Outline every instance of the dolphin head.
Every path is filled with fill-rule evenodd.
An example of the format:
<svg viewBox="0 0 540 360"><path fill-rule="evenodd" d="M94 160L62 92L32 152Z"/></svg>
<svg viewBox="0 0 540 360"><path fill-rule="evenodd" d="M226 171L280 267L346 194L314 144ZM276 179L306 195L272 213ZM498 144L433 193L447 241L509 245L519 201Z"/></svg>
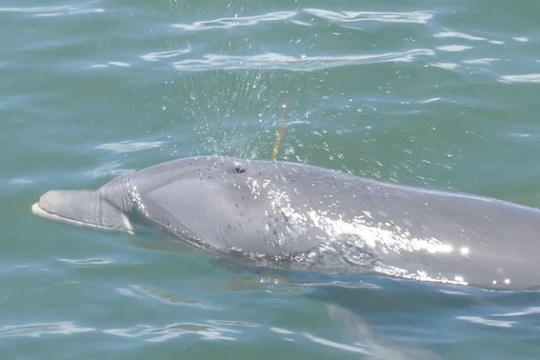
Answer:
<svg viewBox="0 0 540 360"><path fill-rule="evenodd" d="M296 253L312 248L316 240L308 235L308 220L302 214L308 210L309 203L298 200L306 194L300 193L299 181L305 177L298 174L308 170L300 164L293 164L275 161L256 161L227 157L196 157L177 160L159 165L131 174L129 178L130 194L145 217L183 238L217 249L232 249L248 252L271 254ZM305 181L312 181L308 175Z"/></svg>
<svg viewBox="0 0 540 360"><path fill-rule="evenodd" d="M115 179L95 191L55 190L46 193L31 207L34 214L57 221L101 229L134 232L133 224L153 225L192 243L221 250L236 250L244 252L272 255L300 253L311 249L325 236L304 214L311 210L310 196L305 192L322 176L311 174L309 168L303 165L274 161L254 161L228 157L211 156L180 159L157 165Z"/></svg>

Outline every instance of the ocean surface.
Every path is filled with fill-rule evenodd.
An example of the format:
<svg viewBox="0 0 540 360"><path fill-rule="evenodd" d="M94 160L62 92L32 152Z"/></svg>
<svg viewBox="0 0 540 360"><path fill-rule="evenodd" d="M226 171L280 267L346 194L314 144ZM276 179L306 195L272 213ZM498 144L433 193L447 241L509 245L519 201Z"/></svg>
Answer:
<svg viewBox="0 0 540 360"><path fill-rule="evenodd" d="M540 208L540 4L539 0L285 1L162 0L158 1L72 1L3 0L0 4L0 359L415 359L540 359L540 291L501 291L409 281L371 275L346 275L247 268L165 239L101 232L44 220L31 214L30 207L47 189L96 188L116 176L168 160L200 154L228 155L269 160L279 123L285 118L287 127L278 159L319 165L389 182L490 196Z"/></svg>

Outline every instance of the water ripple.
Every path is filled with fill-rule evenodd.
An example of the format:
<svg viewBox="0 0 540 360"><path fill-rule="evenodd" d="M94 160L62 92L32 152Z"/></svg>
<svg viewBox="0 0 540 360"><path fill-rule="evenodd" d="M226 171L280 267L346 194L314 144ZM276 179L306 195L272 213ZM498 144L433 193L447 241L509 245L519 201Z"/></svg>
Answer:
<svg viewBox="0 0 540 360"><path fill-rule="evenodd" d="M32 14L37 17L74 15L96 13L102 13L105 11L103 8L99 8L82 6L79 7L70 5L61 5L59 6L52 6L30 7L0 7L0 13L25 13Z"/></svg>
<svg viewBox="0 0 540 360"><path fill-rule="evenodd" d="M433 16L433 14L429 12L418 11L408 12L380 12L358 11L333 11L322 9L307 8L303 10L310 14L324 19L336 22L347 22L370 21L405 23L416 23L423 24L428 22Z"/></svg>
<svg viewBox="0 0 540 360"><path fill-rule="evenodd" d="M435 48L439 50L441 51L452 52L459 52L470 49L473 47L463 45L459 45L455 44L453 45L449 45L439 46Z"/></svg>
<svg viewBox="0 0 540 360"><path fill-rule="evenodd" d="M247 56L228 56L213 54L206 55L203 59L191 59L179 61L173 64L176 69L186 71L202 71L214 69L236 70L241 69L280 69L292 71L311 71L343 66L360 65L389 62L413 62L417 57L426 56L433 56L433 51L428 49L414 49L409 51L388 53L373 55L353 55L331 56L302 56L298 57L275 53L269 53Z"/></svg>
<svg viewBox="0 0 540 360"><path fill-rule="evenodd" d="M39 337L43 335L53 335L58 334L63 335L67 335L94 331L94 328L84 327L80 327L69 321L62 321L64 322L40 323L35 323L16 325L8 325L0 327L0 338L7 337Z"/></svg>
<svg viewBox="0 0 540 360"><path fill-rule="evenodd" d="M209 324L201 324L185 322L183 323L175 323L163 326L159 326L155 327L147 325L138 325L131 328L121 328L104 330L103 332L109 334L123 337L138 338L142 338L149 342L162 342L170 339L177 338L184 335L197 335L206 340L237 340L232 334L238 334L242 333L241 331L221 326L217 326Z"/></svg>
<svg viewBox="0 0 540 360"><path fill-rule="evenodd" d="M58 258L57 261L68 263L74 265L82 266L103 265L110 264L114 262L112 259L102 258L94 258L80 259L76 259Z"/></svg>
<svg viewBox="0 0 540 360"><path fill-rule="evenodd" d="M374 356L374 354L361 347L358 346L345 344L326 339L307 333L303 333L304 337L313 342L322 345L343 350L350 352L361 353L370 356Z"/></svg>
<svg viewBox="0 0 540 360"><path fill-rule="evenodd" d="M494 58L479 58L475 59L463 60L463 63L467 64L471 64L488 65L492 64L493 62L500 61L500 59Z"/></svg>
<svg viewBox="0 0 540 360"><path fill-rule="evenodd" d="M530 74L514 75L509 75L501 76L498 81L504 83L540 83L540 73L534 73Z"/></svg>
<svg viewBox="0 0 540 360"><path fill-rule="evenodd" d="M108 150L117 153L126 153L149 149L158 148L163 145L163 141L153 141L155 142L147 141L143 142L129 141L120 141L122 142L108 143L102 144L95 146L95 149Z"/></svg>
<svg viewBox="0 0 540 360"><path fill-rule="evenodd" d="M86 171L86 174L94 178L98 178L112 176L118 176L135 171L133 169L129 169L121 168L122 164L116 161L112 161L104 164L92 170Z"/></svg>
<svg viewBox="0 0 540 360"><path fill-rule="evenodd" d="M199 21L189 24L172 24L173 27L185 30L196 31L223 28L231 28L241 26L246 26L255 25L262 22L277 21L293 18L298 13L291 11L280 11L254 16L243 16L245 17L238 16L205 21Z"/></svg>
<svg viewBox="0 0 540 360"><path fill-rule="evenodd" d="M425 350L417 348L412 348L408 346L398 348L392 340L379 334L374 333L369 325L358 315L340 306L334 305L327 305L328 314L333 322L339 325L340 330L343 334L340 341L336 341L306 332L297 332L279 327L269 327L270 331L281 336L283 340L294 342L301 342L306 339L315 344L352 353L363 354L371 358L382 359L407 360L433 359L437 358L432 354ZM343 343L343 335L354 340L350 343Z"/></svg>
<svg viewBox="0 0 540 360"><path fill-rule="evenodd" d="M436 63L431 63L428 65L435 67L447 70L452 70L458 67L458 64L454 63L446 62L440 62Z"/></svg>
<svg viewBox="0 0 540 360"><path fill-rule="evenodd" d="M27 185L34 184L35 182L34 180L23 177L19 177L9 180L8 183L10 185Z"/></svg>
<svg viewBox="0 0 540 360"><path fill-rule="evenodd" d="M528 307L523 309L523 310L504 313L493 314L494 316L509 317L524 316L535 315L540 314L540 309L539 305L534 307Z"/></svg>
<svg viewBox="0 0 540 360"><path fill-rule="evenodd" d="M158 301L164 304L172 305L196 307L211 311L221 310L219 308L202 303L196 301L185 297L181 297L174 293L166 291L162 289L152 287L135 285L130 285L130 286L117 289L117 292L122 295L137 298L139 299L146 298Z"/></svg>
<svg viewBox="0 0 540 360"><path fill-rule="evenodd" d="M130 63L119 61L110 61L106 63L96 64L89 65L89 68L93 69L96 68L109 68L110 66L119 67L128 68L132 66Z"/></svg>
<svg viewBox="0 0 540 360"><path fill-rule="evenodd" d="M278 334L285 335L293 335L294 333L294 332L289 330L277 327L270 327L270 330Z"/></svg>
<svg viewBox="0 0 540 360"><path fill-rule="evenodd" d="M186 49L171 50L167 51L153 52L146 54L140 56L141 59L148 61L158 61L161 59L171 58L186 54L192 51L188 48Z"/></svg>
<svg viewBox="0 0 540 360"><path fill-rule="evenodd" d="M467 321L472 323L485 325L494 327L498 327L509 328L513 326L516 322L517 321L508 321L496 320L488 319L478 316L457 316L456 319L461 320Z"/></svg>
<svg viewBox="0 0 540 360"><path fill-rule="evenodd" d="M461 32L449 30L444 30L446 31L439 32L434 34L433 37L438 38L455 38L467 40L472 41L486 41L492 44L500 45L505 43L502 41L496 40L492 40L485 38L477 36L471 35Z"/></svg>

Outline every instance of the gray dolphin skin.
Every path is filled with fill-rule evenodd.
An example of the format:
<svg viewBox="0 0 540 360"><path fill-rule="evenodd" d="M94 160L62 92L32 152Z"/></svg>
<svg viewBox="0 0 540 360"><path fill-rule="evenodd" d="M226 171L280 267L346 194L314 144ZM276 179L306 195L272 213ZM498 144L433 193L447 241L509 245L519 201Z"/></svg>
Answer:
<svg viewBox="0 0 540 360"><path fill-rule="evenodd" d="M540 285L540 210L484 197L429 190L374 181L333 170L291 162L250 160L226 157L209 156L174 160L116 178L95 191L55 190L45 193L32 208L33 214L67 223L109 230L118 230L134 233L139 225L161 229L193 245L222 253L228 253L265 264L321 271L383 274L401 278L502 289L538 289Z"/></svg>

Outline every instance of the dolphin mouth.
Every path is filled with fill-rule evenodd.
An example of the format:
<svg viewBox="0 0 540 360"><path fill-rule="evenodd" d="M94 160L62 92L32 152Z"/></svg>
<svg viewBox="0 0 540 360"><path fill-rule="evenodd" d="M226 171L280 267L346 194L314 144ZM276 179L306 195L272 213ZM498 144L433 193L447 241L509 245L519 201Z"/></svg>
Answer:
<svg viewBox="0 0 540 360"><path fill-rule="evenodd" d="M133 229L129 221L123 214L121 214L109 204L102 201L98 192L90 191L53 190L47 192L40 197L39 201L35 203L30 207L33 214L50 220L61 222L73 225L111 231L118 230L123 230L133 234ZM103 211L108 211L108 215L117 215L112 217L111 221L101 215Z"/></svg>
<svg viewBox="0 0 540 360"><path fill-rule="evenodd" d="M68 217L62 216L46 210L41 207L40 202L36 202L31 206L31 210L33 214L50 220L57 221L70 224L79 226L92 227L97 227L103 229L107 229L107 228L94 225L88 223L80 220L72 219Z"/></svg>

